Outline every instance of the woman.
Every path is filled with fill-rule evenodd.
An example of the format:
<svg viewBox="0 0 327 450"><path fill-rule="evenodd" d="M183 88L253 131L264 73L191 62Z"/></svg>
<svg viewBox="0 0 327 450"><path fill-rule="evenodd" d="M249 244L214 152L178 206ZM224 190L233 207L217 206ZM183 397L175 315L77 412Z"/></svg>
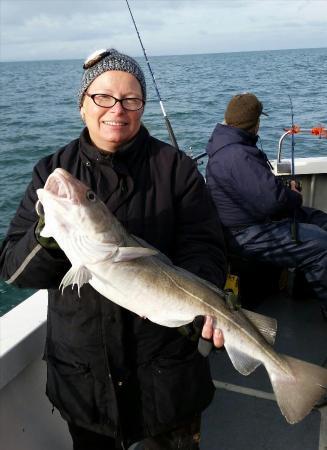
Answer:
<svg viewBox="0 0 327 450"><path fill-rule="evenodd" d="M80 300L76 290L65 289L62 294L58 289L61 280L69 267L68 260L53 240L40 237L41 224L34 208L37 199L36 190L44 185L49 174L57 167L62 167L89 186L117 217L130 232L144 239L167 255L174 263L222 287L225 279L225 261L223 240L216 214L208 196L203 179L192 160L169 145L152 137L141 123L146 97L146 85L143 72L135 60L112 49L98 52L85 62L79 95L80 114L86 126L78 138L36 164L31 182L11 224L2 248L0 264L1 276L9 282L21 287L46 288L49 292L47 335L45 354L48 369L46 393L68 424L75 450L127 448L131 443L144 439L144 449L198 449L200 414L212 400L213 390L207 361L197 350L197 343L177 330L160 326L143 319L105 299L88 284L82 287ZM224 345L221 333L212 330L212 322L207 318L201 336L213 340L217 347Z"/></svg>

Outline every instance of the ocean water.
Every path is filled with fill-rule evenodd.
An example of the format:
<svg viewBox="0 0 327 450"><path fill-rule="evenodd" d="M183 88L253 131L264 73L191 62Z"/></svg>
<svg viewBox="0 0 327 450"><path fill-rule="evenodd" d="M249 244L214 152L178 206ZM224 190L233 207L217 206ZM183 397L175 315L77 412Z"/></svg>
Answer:
<svg viewBox="0 0 327 450"><path fill-rule="evenodd" d="M176 56L149 57L150 61L165 108L175 133L180 148L195 156L203 152L215 124L222 121L225 107L230 98L236 93L248 91L254 92L262 101L269 118L262 118L260 134L262 146L270 158L276 158L278 142L284 128L291 126L290 95L294 106L294 123L306 128L321 125L327 126L326 100L327 96L327 48ZM0 63L1 96L0 101L0 241L4 238L7 228L28 183L33 166L42 157L53 152L79 135L82 125L77 106L76 96L82 71L82 61L78 60L48 61ZM143 121L153 135L165 141L169 139L156 94L144 59L138 58L146 75L148 90L148 98ZM298 157L327 155L327 140L298 135L295 150ZM12 308L34 291L14 288L0 281L0 315ZM285 157L290 151L290 141L283 146ZM206 161L204 157L199 168L204 173Z"/></svg>

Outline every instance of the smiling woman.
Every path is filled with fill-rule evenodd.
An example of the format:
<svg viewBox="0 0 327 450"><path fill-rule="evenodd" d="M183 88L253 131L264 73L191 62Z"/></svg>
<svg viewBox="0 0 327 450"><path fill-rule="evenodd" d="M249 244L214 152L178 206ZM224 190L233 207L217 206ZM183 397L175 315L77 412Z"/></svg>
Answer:
<svg viewBox="0 0 327 450"><path fill-rule="evenodd" d="M93 53L84 63L84 72L79 92L80 114L89 131L89 136L93 144L104 152L114 152L122 145L130 141L140 129L144 103L146 98L146 86L143 73L136 61L129 57L118 53L113 49Z"/></svg>
<svg viewBox="0 0 327 450"><path fill-rule="evenodd" d="M115 152L119 147L132 139L140 129L143 110L143 103L141 86L137 79L132 75L128 73L120 71L106 71L96 78L89 87L87 92L85 93L83 103L80 110L81 116L89 131L90 138L96 147L104 151ZM101 103L108 102L108 97L114 100L112 106L101 106ZM126 109L126 104L131 108L137 108L136 110L130 109Z"/></svg>
<svg viewBox="0 0 327 450"><path fill-rule="evenodd" d="M141 122L146 96L146 87L143 73L137 61L111 48L93 56L84 67L78 98L81 116L86 125L78 138L38 162L34 168L32 180L4 239L0 260L0 274L3 279L20 287L47 288L49 301L45 358L47 362L47 395L68 423L75 450L125 449L134 442L146 439L146 449L175 450L181 440L185 448L198 448L201 413L211 401L214 391L207 360L197 350L201 327L188 324L186 336L177 327L168 328L152 322L106 298L88 283L78 288L60 290L59 286L71 265L63 252L62 237L66 232L68 248L74 248L77 237L73 227L63 226L49 246L51 228L58 218L54 208L44 208L44 217L39 218L35 209L38 193L50 191L50 195L61 193L53 176L64 169L85 185L84 197L90 189L103 203L103 208L112 212L128 231L144 240L168 256L172 262L221 287L224 283L226 266L223 239L216 212L210 200L204 181L194 161L182 152L152 136ZM129 276L125 283L127 298L132 298L140 308L144 301L132 287L138 277L128 270ZM215 332L212 339L216 346L223 346L223 336ZM66 218L74 212L73 202L61 215ZM202 328L210 340L212 333L212 323ZM85 222L85 216L73 216L72 224ZM71 192L63 190L64 198L71 197ZM110 275L107 271L103 277L110 282ZM93 222L101 226L100 217ZM92 245L90 249L93 256L96 248ZM66 208L68 202L60 200ZM78 256L73 262L79 265Z"/></svg>

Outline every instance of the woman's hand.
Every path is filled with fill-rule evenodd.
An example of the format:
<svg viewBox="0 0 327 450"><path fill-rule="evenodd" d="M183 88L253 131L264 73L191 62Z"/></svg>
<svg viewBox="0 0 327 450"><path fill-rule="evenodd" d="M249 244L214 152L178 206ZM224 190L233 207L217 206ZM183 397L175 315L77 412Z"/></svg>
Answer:
<svg viewBox="0 0 327 450"><path fill-rule="evenodd" d="M296 192L300 194L301 195L302 195L299 185L296 180L291 180L290 184L290 188L291 190Z"/></svg>
<svg viewBox="0 0 327 450"><path fill-rule="evenodd" d="M206 339L207 340L212 340L214 345L216 348L220 348L224 346L224 339L223 334L221 330L217 328L214 328L214 324L212 316L205 316L205 319L204 324L202 330L202 338Z"/></svg>

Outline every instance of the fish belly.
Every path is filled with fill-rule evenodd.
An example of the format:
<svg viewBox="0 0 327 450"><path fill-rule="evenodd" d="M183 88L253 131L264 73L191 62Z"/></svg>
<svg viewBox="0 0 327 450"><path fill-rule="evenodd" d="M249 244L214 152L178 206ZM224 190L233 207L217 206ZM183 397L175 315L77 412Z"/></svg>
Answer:
<svg viewBox="0 0 327 450"><path fill-rule="evenodd" d="M108 299L140 316L148 319L160 325L170 327L178 327L191 322L198 315L212 314L212 308L204 302L200 302L185 286L181 286L180 281L174 279L173 272L170 274L160 271L156 265L152 266L149 261L135 262L124 262L104 264L100 264L96 269L92 268L92 278L89 283L102 295Z"/></svg>

